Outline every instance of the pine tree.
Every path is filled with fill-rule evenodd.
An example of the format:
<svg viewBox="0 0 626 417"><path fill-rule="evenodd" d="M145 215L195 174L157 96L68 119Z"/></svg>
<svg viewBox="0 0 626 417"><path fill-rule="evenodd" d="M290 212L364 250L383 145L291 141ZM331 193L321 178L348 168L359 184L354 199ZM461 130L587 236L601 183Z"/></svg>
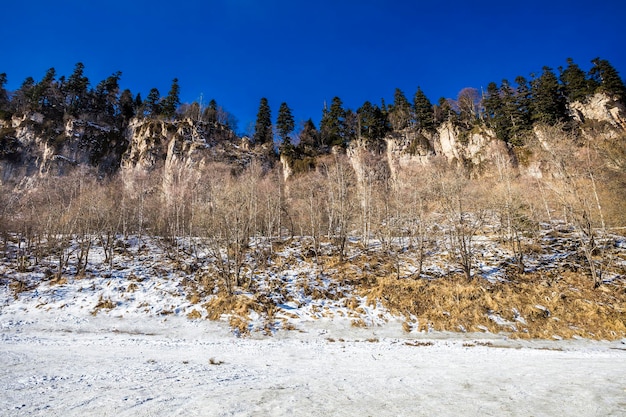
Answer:
<svg viewBox="0 0 626 417"><path fill-rule="evenodd" d="M483 99L483 104L486 116L486 122L489 127L493 129L497 137L508 142L509 137L510 119L503 98L503 90L506 88L500 89L495 82L490 82L487 87L486 95Z"/></svg>
<svg viewBox="0 0 626 417"><path fill-rule="evenodd" d="M330 109L324 108L320 126L320 132L323 145L328 146L334 146L343 145L346 139L346 112L343 108L343 103L339 97L333 97Z"/></svg>
<svg viewBox="0 0 626 417"><path fill-rule="evenodd" d="M218 121L218 105L215 99L211 99L208 106L204 111L203 114L203 118L206 122L211 123L217 123Z"/></svg>
<svg viewBox="0 0 626 417"><path fill-rule="evenodd" d="M161 108L160 103L161 99L159 90L156 88L152 88L149 93L145 100L142 104L143 112L144 116L155 117L161 114Z"/></svg>
<svg viewBox="0 0 626 417"><path fill-rule="evenodd" d="M620 99L626 98L626 88L623 81L619 75L618 71L606 60L596 58L591 62L594 64L589 73L595 92L603 92L615 95Z"/></svg>
<svg viewBox="0 0 626 417"><path fill-rule="evenodd" d="M428 130L434 130L434 110L431 102L424 93L418 85L417 91L414 96L414 111L416 123L418 128Z"/></svg>
<svg viewBox="0 0 626 417"><path fill-rule="evenodd" d="M143 100L140 93L137 93L137 94L134 101L135 103L135 109L138 110L142 108L143 104Z"/></svg>
<svg viewBox="0 0 626 417"><path fill-rule="evenodd" d="M47 110L55 110L53 109L61 110L56 107L61 104L57 99L60 93L55 82L56 74L56 70L53 68L49 68L42 80L34 86L32 93L32 99L35 109L42 111Z"/></svg>
<svg viewBox="0 0 626 417"><path fill-rule="evenodd" d="M389 119L394 130L402 130L410 126L412 119L412 111L411 106L404 94L399 88L396 88L394 95L394 102L389 113ZM382 108L381 111L385 111Z"/></svg>
<svg viewBox="0 0 626 417"><path fill-rule="evenodd" d="M362 137L371 142L375 142L383 138L389 129L387 121L382 111L379 107L372 105L368 100L357 110L359 130L359 136Z"/></svg>
<svg viewBox="0 0 626 417"><path fill-rule="evenodd" d="M515 80L516 87L513 91L513 103L510 104L514 109L510 112L512 119L511 133L512 143L517 144L522 144L522 139L525 133L531 129L532 125L530 109L531 105L530 87L528 82L524 76L518 76Z"/></svg>
<svg viewBox="0 0 626 417"><path fill-rule="evenodd" d="M121 93L119 101L120 113L123 119L124 123L126 122L135 116L136 108L135 103L133 99L131 91L128 89L126 89Z"/></svg>
<svg viewBox="0 0 626 417"><path fill-rule="evenodd" d="M261 98L258 112L255 126L254 141L256 144L260 144L273 143L273 139L271 117L271 112L267 98Z"/></svg>
<svg viewBox="0 0 626 417"><path fill-rule="evenodd" d="M162 100L161 105L161 114L167 118L174 118L176 114L176 110L181 104L179 96L180 92L180 89L177 78L174 78L167 96Z"/></svg>
<svg viewBox="0 0 626 417"><path fill-rule="evenodd" d="M356 139L359 134L359 118L358 114L351 109L345 109L345 116L343 126L343 145L347 144L351 141Z"/></svg>
<svg viewBox="0 0 626 417"><path fill-rule="evenodd" d="M563 86L564 93L567 99L571 102L579 101L584 102L589 94L590 93L589 86L585 73L574 63L572 58L567 58L568 66L564 69L560 68L560 80Z"/></svg>
<svg viewBox="0 0 626 417"><path fill-rule="evenodd" d="M319 133L314 124L313 119L308 119L304 124L303 128L299 136L298 150L305 154L309 154L313 155L317 149L321 146Z"/></svg>
<svg viewBox="0 0 626 417"><path fill-rule="evenodd" d="M20 112L26 112L32 108L33 104L33 95L35 83L35 80L29 76L23 82L18 90L13 94L12 101L12 108Z"/></svg>
<svg viewBox="0 0 626 417"><path fill-rule="evenodd" d="M0 73L0 112L3 112L8 111L8 107L9 103L8 94L5 88L5 86L7 82L7 77L6 73Z"/></svg>
<svg viewBox="0 0 626 417"><path fill-rule="evenodd" d="M119 94L119 81L121 77L121 72L118 71L99 83L93 93L94 99L94 103L91 110L96 113L111 117L114 117L117 113L119 109L118 92Z"/></svg>
<svg viewBox="0 0 626 417"><path fill-rule="evenodd" d="M438 126L445 122L454 118L455 114L453 110L449 100L444 97L440 97L436 106L433 106L433 111L434 125Z"/></svg>
<svg viewBox="0 0 626 417"><path fill-rule="evenodd" d="M289 107L288 107L287 103L284 102L280 105L276 123L276 127L279 135L282 140L283 144L287 144L291 142L289 135L294 131L295 125L294 118Z"/></svg>
<svg viewBox="0 0 626 417"><path fill-rule="evenodd" d="M532 97L531 108L531 121L552 125L556 123L567 119L567 111L565 101L557 78L550 67L544 66L541 76L531 81L531 93Z"/></svg>
<svg viewBox="0 0 626 417"><path fill-rule="evenodd" d="M66 102L69 113L76 116L82 110L84 111L87 104L88 90L89 82L88 78L84 76L84 65L82 62L78 62L75 66L74 72L70 76L67 81L66 88Z"/></svg>

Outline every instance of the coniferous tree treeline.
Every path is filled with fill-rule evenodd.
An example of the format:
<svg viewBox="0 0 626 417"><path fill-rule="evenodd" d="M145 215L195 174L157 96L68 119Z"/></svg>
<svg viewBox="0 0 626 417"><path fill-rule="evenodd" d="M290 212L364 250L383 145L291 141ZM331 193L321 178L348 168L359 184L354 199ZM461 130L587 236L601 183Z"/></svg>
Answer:
<svg viewBox="0 0 626 417"><path fill-rule="evenodd" d="M499 85L493 81L481 95L475 88L464 88L455 100L441 98L433 105L421 88L417 88L411 104L401 89L395 89L393 104L386 105L383 101L380 105L367 101L355 111L345 108L340 97L334 97L329 106L324 106L318 130L311 119L294 135L295 125L291 108L285 103L281 104L275 124L272 123L270 106L266 98L261 99L253 137L255 144L274 143L274 128L283 145L281 149L299 157L327 151L334 146L344 146L351 141L359 139L370 143L380 141L389 132L410 129L426 132L432 131L445 122L450 121L460 128L470 129L479 123L493 129L499 138L513 145L522 145L524 135L536 122L550 125L569 121L568 103L585 100L594 93L603 92L622 100L626 98L626 88L617 70L606 59L594 58L591 69L586 73L569 57L566 67L558 67L558 76L552 68L543 67L541 74L531 74L530 80L518 75L512 83L504 78ZM0 117L8 121L13 114L22 115L31 112L41 113L46 120L59 121L68 116L111 125L120 130L134 117L171 119L190 118L212 123L219 123L234 129L237 121L212 99L205 108L201 103L181 104L178 79L173 79L169 93L163 97L157 88L152 88L144 99L127 89L121 91L119 84L122 73L118 71L93 86L85 74L85 66L79 61L69 77L59 76L54 68L50 68L39 82L31 77L26 78L16 91L6 91L7 74L0 74Z"/></svg>

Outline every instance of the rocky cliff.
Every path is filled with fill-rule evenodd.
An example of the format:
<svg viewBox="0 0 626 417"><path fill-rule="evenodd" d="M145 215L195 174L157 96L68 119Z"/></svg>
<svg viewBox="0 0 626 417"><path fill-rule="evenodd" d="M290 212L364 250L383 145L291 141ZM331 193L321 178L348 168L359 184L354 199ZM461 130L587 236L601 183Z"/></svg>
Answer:
<svg viewBox="0 0 626 417"><path fill-rule="evenodd" d="M66 174L76 167L89 167L103 175L116 172L120 169L135 169L149 171L162 167L180 164L191 166L198 166L211 161L229 164L240 170L256 158L270 164L271 149L251 149L246 139L239 138L229 129L221 124L195 121L190 119L170 120L137 118L130 120L126 126L120 127L68 117L61 120L49 120L39 113L31 113L0 122L0 181L5 182L25 176L53 174L58 175Z"/></svg>
<svg viewBox="0 0 626 417"><path fill-rule="evenodd" d="M14 117L0 122L0 177L4 182L13 177L52 173L62 175L77 166L92 166L102 174L117 171L122 154L127 150L127 142L124 132L117 127L74 118L64 118L60 120L46 119L42 113L30 113Z"/></svg>
<svg viewBox="0 0 626 417"><path fill-rule="evenodd" d="M190 119L174 120L135 118L120 126L65 116L58 120L47 119L42 113L30 113L0 121L0 181L4 182L25 176L66 173L78 166L87 166L103 175L123 169L151 170L174 165L200 166L209 162L225 163L238 171L255 160L267 167L271 166L275 159L273 147L252 147L246 139L239 138L228 128L218 123L209 123ZM365 178L365 163L376 166L374 175L396 175L403 170L428 165L439 160L468 167L478 176L499 158L516 163L519 151L496 137L495 133L480 123L468 131L447 121L435 131L420 131L413 129L392 132L375 144L357 140L351 142L346 151L358 177ZM570 104L572 119L587 138L621 138L626 130L626 107L614 98L604 94L596 94L583 103L577 102ZM527 158L521 174L541 175L541 168ZM285 179L297 171L290 164L299 162L292 159L281 158ZM314 164L313 157L307 164Z"/></svg>

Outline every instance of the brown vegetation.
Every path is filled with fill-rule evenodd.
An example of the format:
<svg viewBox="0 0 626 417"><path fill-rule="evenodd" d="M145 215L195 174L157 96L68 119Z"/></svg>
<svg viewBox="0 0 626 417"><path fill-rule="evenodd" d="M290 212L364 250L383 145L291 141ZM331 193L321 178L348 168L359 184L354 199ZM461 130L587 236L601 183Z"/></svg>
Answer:
<svg viewBox="0 0 626 417"><path fill-rule="evenodd" d="M525 155L542 166L541 176L522 175L513 161L495 161L493 170L478 177L467 168L439 164L393 173L383 167L380 156L329 155L285 183L277 170L253 164L245 170L234 172L224 164L212 164L197 168L174 162L152 172L122 171L117 178L101 179L85 171L62 177L34 178L1 195L0 234L3 257L20 272L47 267L51 277L61 283L64 276L89 276L91 250L100 245L110 269L119 255L142 257L146 235L158 240L168 259L188 274L185 284L190 302L203 306L210 320L227 315L242 334L247 334L250 311L264 316L269 330L277 321L278 303L290 301L280 272L299 264L312 271L296 284L305 297L345 300L345 306L356 312L360 307L347 287L407 318L406 330L509 331L520 337L624 337L626 259L615 243L626 222L623 205L626 200L626 163L615 138L593 142L556 128L546 128L537 134L538 140L525 150ZM486 262L503 272L495 279L484 279ZM10 284L16 295L31 285L16 279ZM94 311L116 307L110 300L102 300ZM367 324L355 313L354 325ZM197 311L190 318L203 316Z"/></svg>

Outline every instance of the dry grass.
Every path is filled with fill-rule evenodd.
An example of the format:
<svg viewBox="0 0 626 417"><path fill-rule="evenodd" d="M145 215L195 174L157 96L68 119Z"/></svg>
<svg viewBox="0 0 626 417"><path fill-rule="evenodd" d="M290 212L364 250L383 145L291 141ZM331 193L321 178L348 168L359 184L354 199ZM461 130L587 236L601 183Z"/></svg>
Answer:
<svg viewBox="0 0 626 417"><path fill-rule="evenodd" d="M201 313L197 310L195 309L193 310L187 314L187 318L191 320L201 319L202 317Z"/></svg>
<svg viewBox="0 0 626 417"><path fill-rule="evenodd" d="M91 314L95 316L102 309L110 310L116 307L118 305L117 304L108 298L104 298L100 295L98 302L91 313Z"/></svg>
<svg viewBox="0 0 626 417"><path fill-rule="evenodd" d="M514 282L491 283L480 279L469 281L459 276L434 280L399 280L392 278L379 278L376 284L362 290L371 304L379 300L394 313L419 319L415 330L470 331L511 332L512 336L525 338L580 337L600 339L618 339L626 336L626 284L620 281L594 289L590 278L578 273L564 272L558 275L532 274L519 276ZM410 330L411 326L407 323L404 330ZM502 321L493 321L494 316Z"/></svg>
<svg viewBox="0 0 626 417"><path fill-rule="evenodd" d="M207 312L207 318L211 320L218 320L224 315L229 316L229 324L233 330L237 331L241 335L248 335L250 332L250 312L257 312L265 321L265 332L270 334L278 307L266 296L262 294L246 295L248 294L240 294L230 295L226 293L221 293L203 305Z"/></svg>
<svg viewBox="0 0 626 417"><path fill-rule="evenodd" d="M29 283L22 280L16 279L9 282L9 287L13 294L14 299L18 299L19 295L24 292L29 291L37 287L36 284Z"/></svg>

